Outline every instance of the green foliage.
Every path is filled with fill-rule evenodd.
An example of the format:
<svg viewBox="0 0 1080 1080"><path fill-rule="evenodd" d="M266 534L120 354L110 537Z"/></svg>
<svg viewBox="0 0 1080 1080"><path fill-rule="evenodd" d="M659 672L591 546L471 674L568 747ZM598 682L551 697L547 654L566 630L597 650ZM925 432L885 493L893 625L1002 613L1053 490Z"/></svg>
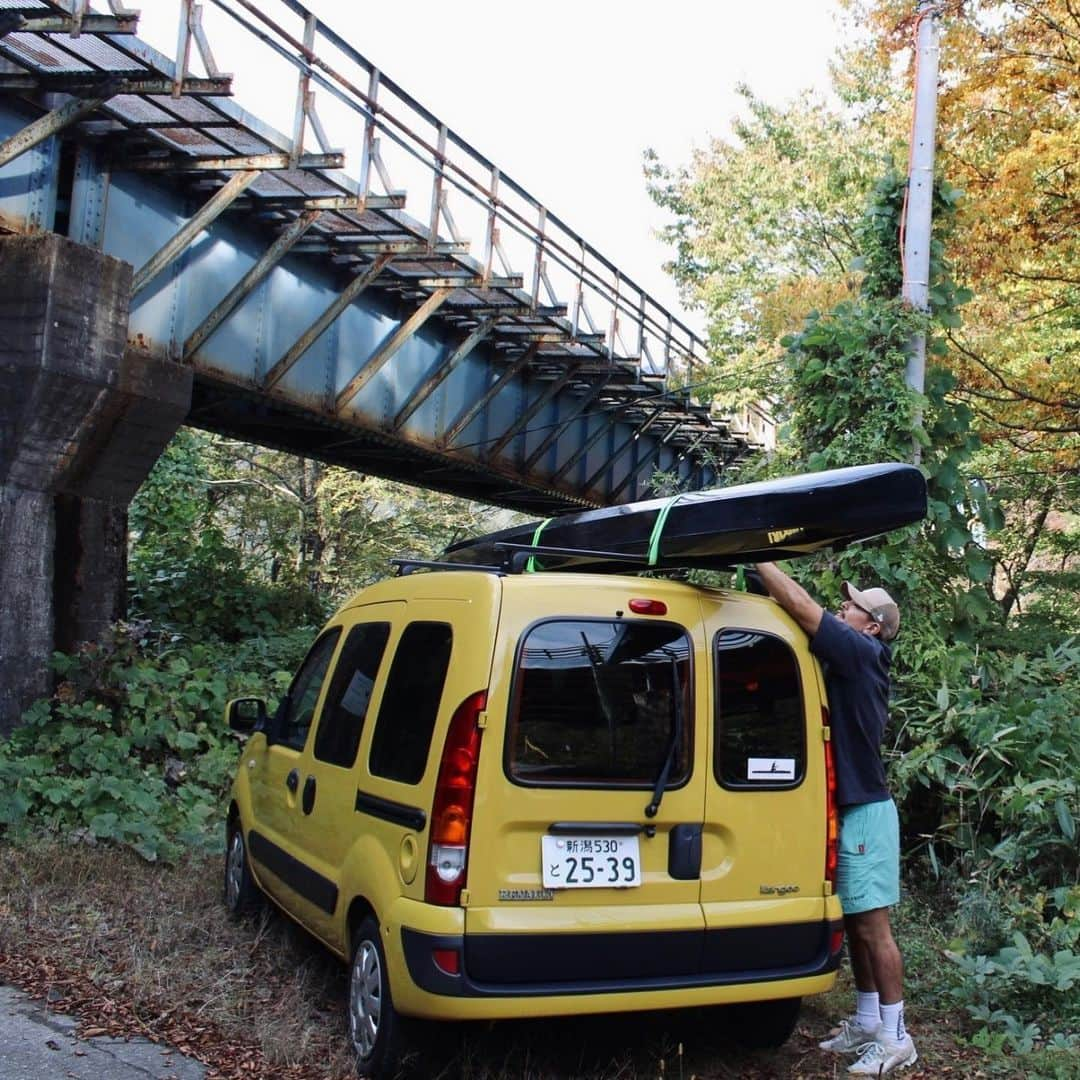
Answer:
<svg viewBox="0 0 1080 1080"><path fill-rule="evenodd" d="M891 590L905 614L905 630L897 651L901 671L940 664L949 641L967 640L994 612L990 594L980 586L990 578L994 561L978 538L1001 526L1000 511L983 484L966 476L965 465L978 444L967 407L950 397L955 381L942 365L930 365L922 395L906 384L906 365L913 335L925 334L934 348L936 327L959 318L955 307L968 296L951 283L940 236L947 235L958 193L946 184L938 184L939 211L931 260L931 314L914 312L895 296L900 280L896 244L905 184L891 166L872 192L859 226L861 283L859 297L839 303L826 313L811 311L799 332L785 337L786 381L780 413L786 418L781 451L770 467L772 471L816 470L881 461L910 460L916 447L928 485L929 513L924 528L904 530L849 552L800 565L795 572L829 602L837 600L843 579L881 582Z"/></svg>
<svg viewBox="0 0 1080 1080"><path fill-rule="evenodd" d="M88 646L77 656L56 655L55 666L60 682L54 697L37 701L24 716L22 726L0 745L0 834L22 839L44 830L87 842L112 842L127 845L147 859L173 859L187 846L213 847L219 844L224 802L237 758L236 741L223 724L223 705L229 697L281 693L310 636L310 630L225 650L214 644L186 644L147 635L145 626L120 626L107 646Z"/></svg>
<svg viewBox="0 0 1080 1080"><path fill-rule="evenodd" d="M210 436L182 428L157 463L132 503L129 518L132 542L129 564L129 603L132 616L183 629L185 635L234 642L256 635L322 621L327 605L297 582L272 583L259 575L238 544L232 541L215 511L218 500L212 487Z"/></svg>
<svg viewBox="0 0 1080 1080"><path fill-rule="evenodd" d="M951 956L955 964L950 995L979 1024L977 1045L1026 1053L1036 1046L1066 1048L1076 1045L1080 1022L1080 784L1080 645L1066 640L1040 654L955 650L935 691L928 685L927 672L906 679L892 711L899 730L890 770L892 784L904 802L906 825L915 842L909 845L909 862L924 858L932 873L954 891Z"/></svg>
<svg viewBox="0 0 1080 1080"><path fill-rule="evenodd" d="M959 658L931 698L928 685L910 679L893 706L894 723L899 728L898 743L906 751L893 762L890 775L900 797L909 798L920 788L933 794L938 819L922 822L920 832L931 835L935 861L955 863L956 871L997 891L1013 881L1024 880L1026 888L1054 888L1076 881L1080 875L1080 844L1076 822L1080 812L1077 778L1080 774L1080 645L1067 641L1041 655L958 652Z"/></svg>

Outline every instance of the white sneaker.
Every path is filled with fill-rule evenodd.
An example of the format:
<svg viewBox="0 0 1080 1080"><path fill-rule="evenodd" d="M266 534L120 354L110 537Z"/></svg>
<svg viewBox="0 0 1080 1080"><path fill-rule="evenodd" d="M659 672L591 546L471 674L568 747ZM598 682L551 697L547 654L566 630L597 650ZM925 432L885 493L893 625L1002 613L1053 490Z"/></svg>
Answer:
<svg viewBox="0 0 1080 1080"><path fill-rule="evenodd" d="M861 1055L855 1063L848 1067L848 1074L882 1077L896 1069L907 1067L915 1063L918 1057L912 1037L906 1033L901 1039L897 1040L879 1033L878 1039L859 1048Z"/></svg>
<svg viewBox="0 0 1080 1080"><path fill-rule="evenodd" d="M867 1044L875 1041L881 1031L881 1023L872 1028L865 1028L859 1022L857 1016L852 1016L841 1021L837 1033L819 1043L819 1048L823 1050L842 1054L855 1053Z"/></svg>

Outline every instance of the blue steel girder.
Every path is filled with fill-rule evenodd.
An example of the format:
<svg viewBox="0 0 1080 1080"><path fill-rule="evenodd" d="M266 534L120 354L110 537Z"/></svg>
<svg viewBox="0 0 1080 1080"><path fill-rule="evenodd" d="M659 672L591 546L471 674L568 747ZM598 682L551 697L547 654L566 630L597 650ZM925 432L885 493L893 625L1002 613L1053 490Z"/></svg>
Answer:
<svg viewBox="0 0 1080 1080"><path fill-rule="evenodd" d="M136 267L129 328L132 348L192 365L195 375L192 423L398 479L538 512L640 498L657 468L693 487L706 486L753 448L673 382L691 380L704 345L626 277L294 0L212 0L294 68L298 79L297 112L291 139L243 110L228 98L231 79L218 71L191 0L179 0L188 16L175 63L134 37L130 14L112 8L121 30L84 18L80 33L0 29L0 230L59 229ZM359 183L347 178L314 109L314 87L352 106L365 120ZM429 222L404 213L406 194L391 185L386 149L425 160L431 174ZM481 209L484 233L479 257L473 257L449 207L450 194ZM3 0L12 16L70 22L75 16L62 0ZM343 54L364 77L345 75L315 55L319 41ZM506 244L515 236L528 242L528 275L516 273ZM275 6L303 21L294 36L265 13ZM188 65L193 42L202 54L208 76L193 76ZM374 100L390 91L402 119ZM303 146L305 130L316 134L319 153Z"/></svg>

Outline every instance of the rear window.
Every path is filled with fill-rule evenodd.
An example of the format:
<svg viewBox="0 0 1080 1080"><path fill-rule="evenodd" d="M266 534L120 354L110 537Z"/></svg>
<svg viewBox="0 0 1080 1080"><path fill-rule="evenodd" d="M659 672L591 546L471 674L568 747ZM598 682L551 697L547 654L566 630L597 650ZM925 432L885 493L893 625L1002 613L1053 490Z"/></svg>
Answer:
<svg viewBox="0 0 1080 1080"><path fill-rule="evenodd" d="M714 649L717 694L714 769L718 782L728 788L770 789L796 786L803 779L805 760L805 713L796 658L789 646L778 638L759 632L731 629L716 634Z"/></svg>
<svg viewBox="0 0 1080 1080"><path fill-rule="evenodd" d="M614 620L556 620L539 623L527 631L519 646L507 745L507 771L512 779L525 784L568 784L578 786L651 787L656 781L674 738L678 740L668 787L677 787L688 778L693 724L691 692L691 643L683 627L663 623Z"/></svg>
<svg viewBox="0 0 1080 1080"><path fill-rule="evenodd" d="M418 783L424 774L433 732L451 655L452 633L450 626L442 623L414 622L406 627L397 646L376 722L369 759L371 774L410 784Z"/></svg>

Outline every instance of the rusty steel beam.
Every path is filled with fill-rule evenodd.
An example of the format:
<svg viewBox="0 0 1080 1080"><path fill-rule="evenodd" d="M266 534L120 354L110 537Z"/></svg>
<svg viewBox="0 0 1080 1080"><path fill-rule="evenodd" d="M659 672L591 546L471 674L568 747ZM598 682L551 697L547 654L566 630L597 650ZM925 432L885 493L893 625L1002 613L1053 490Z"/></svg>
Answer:
<svg viewBox="0 0 1080 1080"><path fill-rule="evenodd" d="M690 456L705 439L716 433L708 430L702 433L679 453L679 459L680 461Z"/></svg>
<svg viewBox="0 0 1080 1080"><path fill-rule="evenodd" d="M567 428L591 405L604 389L606 382L599 382L586 393L576 405L570 416L556 424L543 440L525 460L523 469L527 472L531 470L543 455ZM575 370L575 376L580 378L580 372Z"/></svg>
<svg viewBox="0 0 1080 1080"><path fill-rule="evenodd" d="M465 411L436 444L445 449L456 439L482 409L486 407L511 379L518 375L534 357L536 347L530 347L507 368L484 394Z"/></svg>
<svg viewBox="0 0 1080 1080"><path fill-rule="evenodd" d="M271 389L308 350L315 342L361 293L376 279L393 256L389 254L379 254L365 271L352 280L339 295L294 343L267 373L263 384L265 389Z"/></svg>
<svg viewBox="0 0 1080 1080"><path fill-rule="evenodd" d="M134 273L132 285L132 297L136 296L167 266L186 249L195 237L217 219L260 174L256 170L235 173L166 244Z"/></svg>
<svg viewBox="0 0 1080 1080"><path fill-rule="evenodd" d="M485 281L482 277L461 275L462 276L450 276L437 277L423 277L415 279L406 279L408 284L418 287L431 289L449 287L462 289L466 288L485 289L521 289L523 280L520 275L500 277L493 277Z"/></svg>
<svg viewBox="0 0 1080 1080"><path fill-rule="evenodd" d="M132 35L137 33L138 14L120 15L109 15L85 12L77 25L74 16L61 14L21 15L17 12L10 12L0 16L0 37L12 32L33 33L56 33L71 34L76 28L83 33L102 33Z"/></svg>
<svg viewBox="0 0 1080 1080"><path fill-rule="evenodd" d="M595 345L603 345L605 340L603 334L580 334L575 337L570 336L569 331L535 330L525 327L520 330L515 330L512 325L499 328L497 332L504 335L504 340L542 345L549 344L578 345L585 347L591 347Z"/></svg>
<svg viewBox="0 0 1080 1080"><path fill-rule="evenodd" d="M638 476L656 459L673 436L683 425L677 421L663 437L659 439L636 466L630 470L621 482L613 488L609 494L612 501L616 500L629 483Z"/></svg>
<svg viewBox="0 0 1080 1080"><path fill-rule="evenodd" d="M326 234L327 242L344 244L351 250L362 253L374 253L387 252L417 257L430 257L434 255L451 255L468 251L468 244L449 241L431 245L425 245L412 241L381 241L369 239L369 234L359 233L331 232Z"/></svg>
<svg viewBox="0 0 1080 1080"><path fill-rule="evenodd" d="M586 479L582 489L586 493L590 491L599 480L602 475L609 471L624 452L638 441L639 433L636 431L631 433L628 437L607 459L593 474Z"/></svg>
<svg viewBox="0 0 1080 1080"><path fill-rule="evenodd" d="M551 383L527 408L523 413L485 453L488 460L494 459L528 424L576 375L572 366L565 374Z"/></svg>
<svg viewBox="0 0 1080 1080"><path fill-rule="evenodd" d="M511 296L508 303L500 304L489 304L483 303L460 308L461 313L479 317L498 316L506 316L528 320L529 322L515 324L526 326L533 326L532 320L547 318L558 318L565 317L567 310L566 305L552 305L542 306L537 309L523 306Z"/></svg>
<svg viewBox="0 0 1080 1080"><path fill-rule="evenodd" d="M105 87L111 87L117 76L106 72L60 72L55 73L45 72L23 73L0 72L0 90L41 90L85 94L100 96ZM115 89L110 90L109 97L124 94L143 94L159 96L171 94L173 81L162 77L145 77L126 74L119 77ZM182 91L184 96L207 97L231 97L231 75L211 78L191 77L184 80Z"/></svg>
<svg viewBox="0 0 1080 1080"><path fill-rule="evenodd" d="M318 211L306 211L294 219L224 298L185 341L183 349L183 358L186 362L263 280L305 233L320 215Z"/></svg>
<svg viewBox="0 0 1080 1080"><path fill-rule="evenodd" d="M610 423L602 423L596 431L576 450L572 453L568 459L551 474L551 482L556 482L562 479L593 447L602 438L611 431Z"/></svg>
<svg viewBox="0 0 1080 1080"><path fill-rule="evenodd" d="M221 171L307 169L336 169L345 167L345 157L343 153L320 154L305 154L294 163L286 153L267 153L244 156L196 157L180 155L172 155L160 157L146 157L123 160L118 163L124 170L154 172Z"/></svg>
<svg viewBox="0 0 1080 1080"><path fill-rule="evenodd" d="M314 209L328 211L343 211L362 212L366 209L404 209L406 205L406 195L402 191L388 195L342 196L304 197L298 193L297 199L304 209ZM267 205L292 204L293 200L288 196L277 194L270 197L265 197L261 201Z"/></svg>
<svg viewBox="0 0 1080 1080"><path fill-rule="evenodd" d="M0 167L6 164L99 108L117 92L118 81L114 80L105 86L100 94L87 98L76 98L34 120L12 136L0 143Z"/></svg>
<svg viewBox="0 0 1080 1080"><path fill-rule="evenodd" d="M437 369L424 382L418 389L407 404L398 412L393 421L393 427L396 432L431 394L474 349L490 332L496 320L489 317L479 324Z"/></svg>
<svg viewBox="0 0 1080 1080"><path fill-rule="evenodd" d="M336 398L335 409L338 414L416 332L442 305L454 290L449 288L436 290L405 320L382 346L349 381Z"/></svg>

